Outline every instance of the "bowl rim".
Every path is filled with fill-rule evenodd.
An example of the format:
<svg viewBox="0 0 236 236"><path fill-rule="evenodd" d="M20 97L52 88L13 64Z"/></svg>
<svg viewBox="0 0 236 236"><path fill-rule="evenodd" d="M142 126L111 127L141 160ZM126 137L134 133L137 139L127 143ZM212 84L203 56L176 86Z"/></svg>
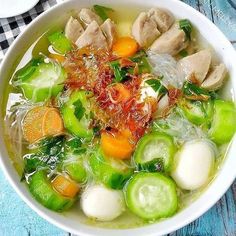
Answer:
<svg viewBox="0 0 236 236"><path fill-rule="evenodd" d="M47 209L39 205L33 197L29 198L26 195L19 187L9 172L7 167L4 162L2 153L2 149L0 149L0 165L2 168L4 174L11 185L24 202L39 215L47 221L64 230L71 233L78 234L81 236L88 236L95 235L100 236L112 234L115 236L125 235L135 234L139 236L143 235L148 236L156 236L170 233L185 226L198 218L213 206L224 194L233 182L236 177L236 170L233 175L231 175L225 171L226 167L230 168L229 164L226 159L223 164L216 177L207 190L196 200L187 207L187 209L191 207L198 210L183 220L176 223L167 229L163 229L157 233L155 230L155 225L159 224L158 222L153 224L136 228L126 229L111 229L99 228L91 226L85 226L79 231L67 225L63 222L47 214ZM206 17L195 9L188 5L178 0L169 0L170 4L177 4L181 7L191 12L199 18L206 22L210 28L209 30L213 30L215 34L220 37L224 45L231 52L234 59L236 59L236 52L231 44L224 34ZM75 2L75 0L68 0L70 1L61 2L50 8L35 19L22 31L9 48L2 61L0 67L0 75L2 72L2 68L6 67L7 59L18 42L26 31L30 31L33 26L45 16L58 9L63 5L65 5L71 2ZM223 184L220 193L211 196L212 190L217 188L216 182ZM236 152L236 139L234 138L231 145L232 152ZM176 219L179 213L174 216L165 220L166 221L170 221L170 219ZM224 175L229 177L223 179L218 176ZM200 203L204 203L200 207L195 207ZM129 0L129 2L135 3L135 0ZM208 200L208 204L203 202ZM185 209L180 212L187 211ZM89 3L94 1L90 0Z"/></svg>

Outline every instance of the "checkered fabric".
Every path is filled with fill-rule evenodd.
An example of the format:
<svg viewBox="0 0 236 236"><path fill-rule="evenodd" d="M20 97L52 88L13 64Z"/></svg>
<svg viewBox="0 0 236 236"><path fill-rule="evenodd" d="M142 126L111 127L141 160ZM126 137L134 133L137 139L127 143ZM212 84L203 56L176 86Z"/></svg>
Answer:
<svg viewBox="0 0 236 236"><path fill-rule="evenodd" d="M35 18L43 12L58 3L64 1L62 0L40 0L36 6L29 11L21 15L20 15L13 17L0 19L0 61L1 61L4 55L11 44L21 31L23 31L27 24L28 24Z"/></svg>

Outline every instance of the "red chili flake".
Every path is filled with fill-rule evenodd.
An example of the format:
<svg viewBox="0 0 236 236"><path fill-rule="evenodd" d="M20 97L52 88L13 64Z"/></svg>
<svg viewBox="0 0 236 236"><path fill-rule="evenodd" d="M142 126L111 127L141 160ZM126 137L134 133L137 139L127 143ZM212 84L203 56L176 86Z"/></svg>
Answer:
<svg viewBox="0 0 236 236"><path fill-rule="evenodd" d="M181 95L182 93L180 89L174 88L170 88L168 89L169 99L169 104L170 106L175 105L178 99Z"/></svg>

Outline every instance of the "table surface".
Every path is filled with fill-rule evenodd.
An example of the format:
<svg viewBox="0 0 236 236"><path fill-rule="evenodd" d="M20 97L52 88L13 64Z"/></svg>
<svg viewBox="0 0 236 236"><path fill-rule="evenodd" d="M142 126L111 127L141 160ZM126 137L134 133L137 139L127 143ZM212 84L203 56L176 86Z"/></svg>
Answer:
<svg viewBox="0 0 236 236"><path fill-rule="evenodd" d="M70 235L70 233L65 232L52 225L40 217L25 204L19 197L8 183L0 169L0 235L3 236L60 236ZM226 236L236 236L236 180L234 183L224 196L210 210L197 220L185 227L169 235L170 236ZM217 25L224 33L235 47L236 49L236 0L184 0L184 2L190 5L205 15Z"/></svg>

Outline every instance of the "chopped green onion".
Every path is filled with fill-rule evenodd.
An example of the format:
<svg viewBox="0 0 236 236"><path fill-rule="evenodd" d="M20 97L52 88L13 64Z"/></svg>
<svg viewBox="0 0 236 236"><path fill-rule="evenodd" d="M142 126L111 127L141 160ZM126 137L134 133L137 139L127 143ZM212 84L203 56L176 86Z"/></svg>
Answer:
<svg viewBox="0 0 236 236"><path fill-rule="evenodd" d="M179 21L179 25L180 29L182 29L185 33L188 40L192 40L191 39L192 26L190 22L190 21L186 19L183 19Z"/></svg>
<svg viewBox="0 0 236 236"><path fill-rule="evenodd" d="M127 73L127 69L125 68L121 68L120 65L119 61L114 61L110 63L111 68L114 70L115 81L118 82L124 81L126 78Z"/></svg>
<svg viewBox="0 0 236 236"><path fill-rule="evenodd" d="M189 55L187 51L184 49L183 50L179 52L179 54L181 57L185 57Z"/></svg>
<svg viewBox="0 0 236 236"><path fill-rule="evenodd" d="M185 81L183 88L183 92L185 96L186 97L191 100L207 100L211 97L209 92L206 90L192 83L187 81L186 83Z"/></svg>
<svg viewBox="0 0 236 236"><path fill-rule="evenodd" d="M145 51L141 50L141 51L137 53L137 54L130 58L130 60L136 63L138 63L139 72L140 74L145 73L150 73L151 71L151 67L147 59L147 53L146 55Z"/></svg>
<svg viewBox="0 0 236 236"><path fill-rule="evenodd" d="M134 74L134 66L129 67L125 68L126 67L121 68L119 59L114 61L110 62L110 65L114 72L115 80L116 82L120 82L126 80L128 74ZM144 51L140 51L135 55L133 57L127 58L138 65L138 73L140 74L145 73L149 73L151 72L151 68L149 63L147 59L147 56Z"/></svg>
<svg viewBox="0 0 236 236"><path fill-rule="evenodd" d="M150 80L146 80L145 83L146 83L152 87L154 91L158 93L160 95L165 95L168 91L165 87L160 81L159 79L148 79ZM160 77L161 79L163 78L161 77Z"/></svg>

